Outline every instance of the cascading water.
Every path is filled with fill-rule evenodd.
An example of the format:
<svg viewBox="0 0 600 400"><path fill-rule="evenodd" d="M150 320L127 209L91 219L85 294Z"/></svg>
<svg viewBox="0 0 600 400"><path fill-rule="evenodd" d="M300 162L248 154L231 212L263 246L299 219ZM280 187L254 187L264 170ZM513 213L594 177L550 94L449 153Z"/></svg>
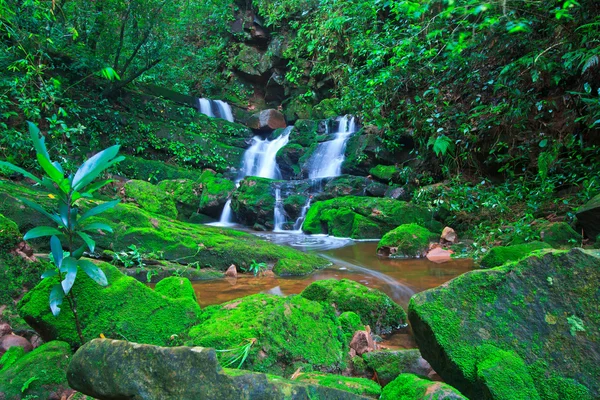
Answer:
<svg viewBox="0 0 600 400"><path fill-rule="evenodd" d="M283 225L286 221L286 217L281 196L281 192L280 188L275 188L275 194L276 200L274 210L274 232L283 232Z"/></svg>
<svg viewBox="0 0 600 400"><path fill-rule="evenodd" d="M219 114L220 114L222 118L230 122L234 122L231 106L227 103L220 100L215 100L215 102L219 110Z"/></svg>
<svg viewBox="0 0 600 400"><path fill-rule="evenodd" d="M210 117L219 117L226 120L230 122L234 122L231 107L229 104L220 100L212 100L203 98L199 98L198 101L199 107L199 111L204 114ZM219 115L214 112L215 107Z"/></svg>
<svg viewBox="0 0 600 400"><path fill-rule="evenodd" d="M276 160L276 155L279 150L289 142L289 135L293 127L291 126L286 128L282 134L277 138L271 141L255 136L251 147L247 149L244 155L243 166L239 180L246 176L255 176L273 179L280 179L281 175Z"/></svg>
<svg viewBox="0 0 600 400"><path fill-rule="evenodd" d="M356 130L356 123L354 117L350 116L344 116L337 119L339 128L335 134L335 139L325 142L319 144L309 161L309 179L319 179L327 177L333 177L341 175L341 167L344 160L344 153L347 140Z"/></svg>
<svg viewBox="0 0 600 400"><path fill-rule="evenodd" d="M293 227L294 229L294 233L302 233L302 226L306 217L307 212L310 207L312 199L312 196L309 196L306 203L303 207L300 215L296 220Z"/></svg>

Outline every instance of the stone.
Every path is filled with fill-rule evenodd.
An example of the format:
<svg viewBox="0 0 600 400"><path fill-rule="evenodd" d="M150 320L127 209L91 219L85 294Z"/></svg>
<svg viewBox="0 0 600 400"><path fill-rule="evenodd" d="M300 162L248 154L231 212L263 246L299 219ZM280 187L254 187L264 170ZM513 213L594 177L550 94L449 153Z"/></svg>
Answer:
<svg viewBox="0 0 600 400"><path fill-rule="evenodd" d="M352 377L321 373L311 372L313 373L300 373L296 380L297 382L309 383L338 389L350 392L355 394L377 399L378 399L381 394L381 386L372 380L358 377Z"/></svg>
<svg viewBox="0 0 600 400"><path fill-rule="evenodd" d="M551 222L543 226L540 232L540 240L556 248L571 248L581 244L582 238L581 234L577 232L568 224L564 222Z"/></svg>
<svg viewBox="0 0 600 400"><path fill-rule="evenodd" d="M464 396L460 392L446 383L436 382L421 378L413 374L403 374L398 376L395 380L386 386L382 391L381 400L469 400Z"/></svg>
<svg viewBox="0 0 600 400"><path fill-rule="evenodd" d="M376 346L369 332L365 331L356 331L350 343L349 347L355 351L355 354L360 356L366 353L371 352L375 350Z"/></svg>
<svg viewBox="0 0 600 400"><path fill-rule="evenodd" d="M3 336L0 340L0 354L5 353L9 348L17 346L23 348L25 352L30 352L33 348L31 343L26 339L24 337L12 334Z"/></svg>
<svg viewBox="0 0 600 400"><path fill-rule="evenodd" d="M231 206L235 214L238 221L244 225L251 226L256 224L273 226L273 219L275 203L274 189L272 187L273 180L259 177L247 177L239 182L239 186L233 195Z"/></svg>
<svg viewBox="0 0 600 400"><path fill-rule="evenodd" d="M552 249L552 246L543 242L534 241L528 243L505 246L492 247L481 260L480 264L482 268L492 268L500 266L511 261L517 261L527 256L534 251L548 249Z"/></svg>
<svg viewBox="0 0 600 400"><path fill-rule="evenodd" d="M410 200L412 196L409 190L407 190L407 187L403 186L390 186L386 191L384 195L384 197L395 199L397 200L408 201Z"/></svg>
<svg viewBox="0 0 600 400"><path fill-rule="evenodd" d="M199 182L188 179L173 179L171 180L165 180L161 181L157 184L157 188L175 203L177 212L178 219L188 220L193 214L198 212L199 208L200 198L204 191L203 190L205 187L204 182ZM203 174L200 179L202 179Z"/></svg>
<svg viewBox="0 0 600 400"><path fill-rule="evenodd" d="M51 341L26 354L19 351L10 350L2 358L0 372L0 399L15 400L26 398L40 399L67 398L67 394L72 392L67 382L66 371L72 356L71 347L66 342ZM8 353L13 353L9 361Z"/></svg>
<svg viewBox="0 0 600 400"><path fill-rule="evenodd" d="M177 218L177 209L174 199L165 192L165 190L148 182L140 180L129 180L124 186L121 194L125 202L132 202L138 205L138 207L151 213L161 214L166 217L173 218Z"/></svg>
<svg viewBox="0 0 600 400"><path fill-rule="evenodd" d="M365 399L365 397L345 391L309 383L291 381L275 376L234 369L225 369L220 366L214 349L198 347L161 347L122 341L103 339L95 339L81 347L73 357L67 372L69 384L78 391L99 399L119 399L132 398L144 400L240 399L294 399L325 398L334 400L351 399Z"/></svg>
<svg viewBox="0 0 600 400"><path fill-rule="evenodd" d="M345 279L340 280L329 279L313 282L302 291L300 295L310 300L323 302L334 306L339 313L354 312L359 316L362 324L369 325L375 334L389 333L405 324L406 314L403 309L384 293L377 289L369 288L356 282Z"/></svg>
<svg viewBox="0 0 600 400"><path fill-rule="evenodd" d="M428 260L437 263L442 263L446 262L451 261L451 254L453 254L454 253L450 250L446 250L442 248L438 247L432 249L428 252L426 256Z"/></svg>
<svg viewBox="0 0 600 400"><path fill-rule="evenodd" d="M460 390L465 396L474 399L591 399L600 397L600 319L600 305L597 300L600 283L600 253L578 249L567 251L551 251L544 254L535 254L493 269L472 271L462 275L439 287L413 295L409 305L409 317L417 343L422 354L444 381Z"/></svg>
<svg viewBox="0 0 600 400"><path fill-rule="evenodd" d="M218 220L227 201L232 195L236 188L235 183L232 181L210 170L205 170L199 178L202 188L198 206L198 212L212 217Z"/></svg>
<svg viewBox="0 0 600 400"><path fill-rule="evenodd" d="M437 241L437 235L431 232L427 229L415 223L401 225L385 234L379 242L377 248L377 254L384 257L397 258L419 258L425 256L427 253L431 242Z"/></svg>
<svg viewBox="0 0 600 400"><path fill-rule="evenodd" d="M576 215L578 223L583 229L584 232L587 237L593 239L600 235L600 194L598 194L584 205L578 209Z"/></svg>
<svg viewBox="0 0 600 400"><path fill-rule="evenodd" d="M443 244L444 243L453 244L458 242L458 238L456 233L453 229L449 227L445 227L443 230L440 238Z"/></svg>
<svg viewBox="0 0 600 400"><path fill-rule="evenodd" d="M418 349L407 349L403 350L378 350L362 355L365 363L369 370L376 373L378 380L383 387L401 374L410 373L422 376L432 377L436 376L435 372L426 360L422 358L421 354Z"/></svg>
<svg viewBox="0 0 600 400"><path fill-rule="evenodd" d="M235 278L237 278L237 269L235 265L233 264L226 270L225 275L226 277Z"/></svg>
<svg viewBox="0 0 600 400"><path fill-rule="evenodd" d="M12 333L12 329L10 325L7 323L0 323L0 338L6 335L8 335Z"/></svg>
<svg viewBox="0 0 600 400"><path fill-rule="evenodd" d="M262 131L271 131L280 128L286 128L287 124L284 116L280 111L273 109L268 109L252 115L248 120L246 125L253 130Z"/></svg>

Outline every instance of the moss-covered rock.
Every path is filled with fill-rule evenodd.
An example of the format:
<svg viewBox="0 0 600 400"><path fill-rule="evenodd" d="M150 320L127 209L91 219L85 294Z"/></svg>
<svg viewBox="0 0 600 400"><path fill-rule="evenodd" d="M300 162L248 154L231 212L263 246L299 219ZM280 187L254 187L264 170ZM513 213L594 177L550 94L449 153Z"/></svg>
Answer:
<svg viewBox="0 0 600 400"><path fill-rule="evenodd" d="M156 186L175 202L177 209L177 214L179 218L185 220L190 218L194 213L198 212L200 201L200 197L203 192L203 185L199 182L188 179L177 179L173 180L164 180L158 183Z"/></svg>
<svg viewBox="0 0 600 400"><path fill-rule="evenodd" d="M354 312L350 311L346 311L339 315L339 319L341 326L343 332L347 343L349 344L355 332L360 330L364 330L365 326L362 322L359 315Z"/></svg>
<svg viewBox="0 0 600 400"><path fill-rule="evenodd" d="M552 249L552 245L542 242L535 241L527 243L508 246L500 246L491 248L487 254L481 259L481 268L492 268L500 266L510 261L517 261L525 257L534 251L546 249Z"/></svg>
<svg viewBox="0 0 600 400"><path fill-rule="evenodd" d="M394 182L392 183L397 183L399 179L400 175L400 170L397 166L393 165L377 165L369 170L369 174L376 178L378 180L385 183Z"/></svg>
<svg viewBox="0 0 600 400"><path fill-rule="evenodd" d="M163 215L170 218L177 218L177 209L173 197L168 194L163 189L148 182L139 180L131 180L124 185L123 192L124 200L128 202L132 202L138 205L140 208L150 212Z"/></svg>
<svg viewBox="0 0 600 400"><path fill-rule="evenodd" d="M581 234L577 233L570 225L564 222L555 222L553 223L549 223L540 230L540 236L541 240L555 248L570 248L581 244L582 239Z"/></svg>
<svg viewBox="0 0 600 400"><path fill-rule="evenodd" d="M600 282L600 255L574 248L570 252L558 251L535 255L493 269L473 271L459 276L443 286L414 295L409 305L409 318L422 355L445 381L454 386L470 398L485 399L561 399L566 398L591 399L600 396L600 383L597 378L600 374L600 304L597 299ZM510 390L515 384L520 390Z"/></svg>
<svg viewBox="0 0 600 400"><path fill-rule="evenodd" d="M319 201L332 199L336 197L351 196L362 196L383 197L387 189L387 186L366 177L346 175L343 175L325 180L325 184L321 192L315 195L315 200Z"/></svg>
<svg viewBox="0 0 600 400"><path fill-rule="evenodd" d="M433 233L417 224L411 223L402 225L385 234L378 244L377 249L377 253L382 256L388 257L411 258L417 258L425 256L429 248L430 243L439 241L439 236Z"/></svg>
<svg viewBox="0 0 600 400"><path fill-rule="evenodd" d="M276 275L281 276L302 276L310 274L316 270L313 263L307 263L302 260L294 259L285 259L285 258L277 261L273 267L273 271Z"/></svg>
<svg viewBox="0 0 600 400"><path fill-rule="evenodd" d="M108 279L108 286L102 287L82 273L78 275L72 290L77 301L77 310L81 322L83 337L88 340L103 335L110 338L122 338L143 343L169 345L172 335L181 335L191 326L198 322L201 314L200 308L196 301L188 297L171 298L156 292L132 278L125 276L116 268L108 264L99 264ZM44 280L24 296L18 306L19 312L31 327L35 329L44 340L64 340L74 347L81 344L76 332L73 315L67 304L63 303L59 317L53 317L48 302L51 287L59 282L57 278L49 278Z"/></svg>
<svg viewBox="0 0 600 400"><path fill-rule="evenodd" d="M413 374L402 374L384 388L380 400L468 400L459 391L447 384L439 382L435 382L421 378Z"/></svg>
<svg viewBox="0 0 600 400"><path fill-rule="evenodd" d="M347 196L324 201L317 202L309 209L303 227L303 231L310 234L317 234L324 233L339 237L348 237L358 239L371 239L380 238L387 232L403 224L417 223L435 232L441 232L443 226L432 218L432 213L426 209L413 204L393 199L366 197Z"/></svg>
<svg viewBox="0 0 600 400"><path fill-rule="evenodd" d="M233 194L231 206L239 222L245 225L250 226L257 224L273 227L275 200L274 190L272 187L273 180L265 178L255 177L248 177L241 181L238 188Z"/></svg>
<svg viewBox="0 0 600 400"><path fill-rule="evenodd" d="M234 182L223 177L222 175L210 170L205 170L199 179L202 185L202 190L198 208L198 212L218 219L227 201L232 195L236 188Z"/></svg>
<svg viewBox="0 0 600 400"><path fill-rule="evenodd" d="M163 279L158 282L154 288L155 292L174 299L183 298L187 298L197 302L197 298L195 292L191 283L189 279L181 277L172 276Z"/></svg>
<svg viewBox="0 0 600 400"><path fill-rule="evenodd" d="M301 296L311 300L322 302L333 305L339 313L350 311L357 313L363 324L370 326L376 334L388 333L402 325L406 322L406 314L403 309L384 293L377 289L372 289L353 281L345 279L339 280L329 279L327 280L320 280L312 283L301 292Z"/></svg>
<svg viewBox="0 0 600 400"><path fill-rule="evenodd" d="M577 216L578 224L583 228L585 235L589 238L594 238L600 235L600 194L598 194L588 202L584 205L578 209L576 216Z"/></svg>
<svg viewBox="0 0 600 400"><path fill-rule="evenodd" d="M337 371L343 368L344 348L342 331L339 326L339 322L332 307L297 296L284 297L262 294L248 296L221 305L205 307L202 323L190 328L188 345L211 347L222 350L239 348L255 339L243 367L256 371L278 374L291 374L298 368L328 371ZM228 353L223 353L226 358Z"/></svg>
<svg viewBox="0 0 600 400"><path fill-rule="evenodd" d="M8 252L14 249L17 245L22 239L22 236L16 223L10 219L1 214L0 215L0 255Z"/></svg>
<svg viewBox="0 0 600 400"><path fill-rule="evenodd" d="M136 179L156 183L164 180L183 179L196 180L201 171L187 169L161 161L151 160L133 156L125 156L125 159L118 164L118 173L130 179Z"/></svg>
<svg viewBox="0 0 600 400"><path fill-rule="evenodd" d="M68 343L57 341L53 341L43 345L29 353L23 355L0 369L0 398L8 400L17 400L26 397L31 398L48 399L53 397L60 398L62 393L69 390L66 373L72 354L71 349Z"/></svg>
<svg viewBox="0 0 600 400"><path fill-rule="evenodd" d="M298 376L297 381L301 382L305 382L341 390L355 394L378 399L381 394L381 386L371 380L363 378L351 377L331 374L313 373L303 373Z"/></svg>
<svg viewBox="0 0 600 400"><path fill-rule="evenodd" d="M362 356L368 369L377 374L378 381L384 386L401 374L409 373L426 376L431 372L431 366L422 358L418 349L406 349L404 350L381 350L365 353Z"/></svg>
<svg viewBox="0 0 600 400"><path fill-rule="evenodd" d="M276 160L281 173L282 179L286 180L295 179L302 179L302 173L299 161L307 150L299 144L295 143L291 143L281 148L277 154Z"/></svg>

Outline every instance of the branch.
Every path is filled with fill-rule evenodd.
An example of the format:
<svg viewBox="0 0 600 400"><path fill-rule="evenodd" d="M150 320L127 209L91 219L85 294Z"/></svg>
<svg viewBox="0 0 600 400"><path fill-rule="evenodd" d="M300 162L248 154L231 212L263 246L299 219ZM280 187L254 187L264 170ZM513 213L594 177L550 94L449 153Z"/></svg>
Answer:
<svg viewBox="0 0 600 400"><path fill-rule="evenodd" d="M124 34L127 21L128 21L131 8L131 4L130 4L125 12L125 13L122 18L122 22L120 32L119 43L115 56L113 69L116 71L118 70L118 67L120 56L124 41Z"/></svg>

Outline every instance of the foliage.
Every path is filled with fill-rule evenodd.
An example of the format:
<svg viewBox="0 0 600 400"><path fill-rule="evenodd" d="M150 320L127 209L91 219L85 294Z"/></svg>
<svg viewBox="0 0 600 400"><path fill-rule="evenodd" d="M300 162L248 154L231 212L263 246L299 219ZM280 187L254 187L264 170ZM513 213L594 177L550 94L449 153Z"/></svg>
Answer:
<svg viewBox="0 0 600 400"><path fill-rule="evenodd" d="M254 276L256 276L267 269L267 267L266 263L262 262L257 262L253 259L248 267L243 267L242 265L241 269L245 272L250 272L254 274Z"/></svg>
<svg viewBox="0 0 600 400"><path fill-rule="evenodd" d="M251 347L258 341L254 338L250 338L245 340L239 347L228 349L220 350L216 350L216 351L220 357L220 364L226 368L232 365L237 364L234 368L240 369L244 362L247 358L249 354ZM228 358L224 358L225 354L221 355L221 353L228 353L230 352L233 353Z"/></svg>
<svg viewBox="0 0 600 400"><path fill-rule="evenodd" d="M82 199L93 199L94 192L111 182L110 180L94 182L104 171L122 159L122 157L116 157L120 146L113 146L96 154L81 165L74 174L72 172L65 178L65 171L60 163L51 161L45 142L45 138L33 123L29 123L30 136L36 151L37 160L45 175L41 179L17 166L0 160L0 167L5 167L32 180L46 189L49 197L56 200L56 208L51 212L46 211L42 206L30 200L22 199L24 203L37 212L41 213L57 226L39 226L29 230L23 238L27 240L50 236L51 258L54 268L48 270L42 274L42 279L58 276L61 282L53 287L50 293L50 308L56 317L59 313L65 296L74 315L80 340L84 343L76 307L76 300L71 291L76 279L79 268L98 284L105 286L107 282L105 275L96 265L82 257L86 249L93 253L95 249L95 242L87 232L103 231L112 232L112 228L104 223L92 222L88 219L116 206L118 200L100 204L80 214L80 204ZM67 249L66 254L63 248L63 241ZM76 247L76 242L83 243Z"/></svg>

